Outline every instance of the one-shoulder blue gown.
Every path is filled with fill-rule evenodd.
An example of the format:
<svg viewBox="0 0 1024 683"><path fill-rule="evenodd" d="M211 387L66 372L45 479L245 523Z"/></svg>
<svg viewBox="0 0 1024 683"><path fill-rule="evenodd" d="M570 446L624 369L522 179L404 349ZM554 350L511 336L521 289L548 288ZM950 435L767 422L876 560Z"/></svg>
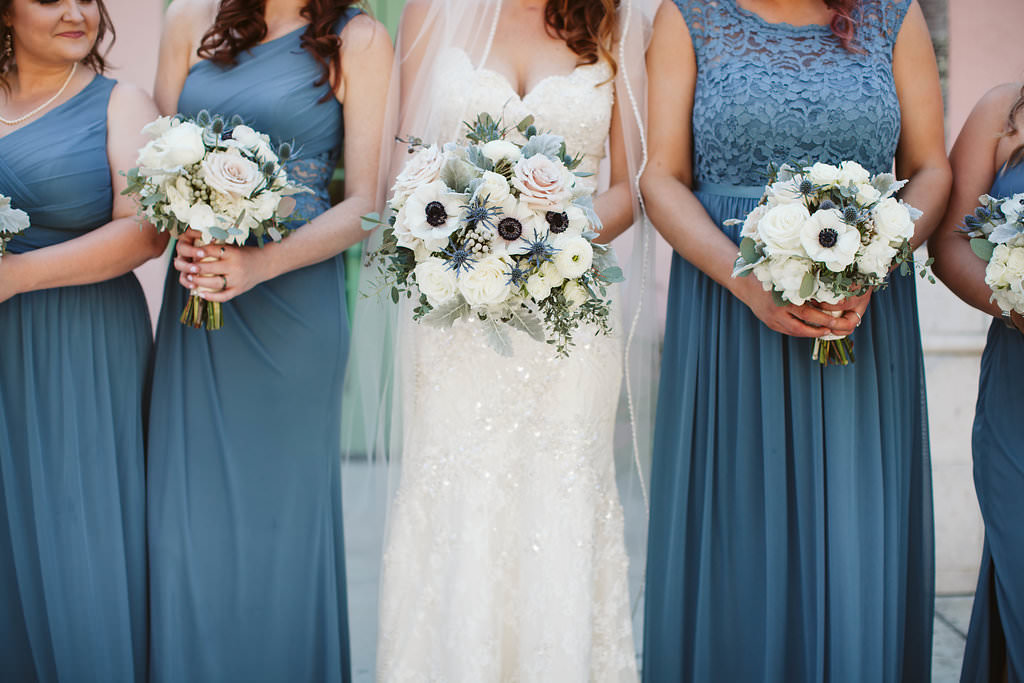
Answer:
<svg viewBox="0 0 1024 683"><path fill-rule="evenodd" d="M1024 422L1024 392L1020 389L1024 375L1024 335L996 320L991 324L982 360L980 382L972 440L975 486L985 525L986 538L961 678L964 683L984 683L1001 680L1005 666L1009 683L1021 683L1024 679ZM1024 192L1024 165L1017 164L1002 171L989 193L992 197L1004 197Z"/></svg>
<svg viewBox="0 0 1024 683"><path fill-rule="evenodd" d="M894 276L888 289L875 293L854 339L856 363L824 368L811 359L813 341L772 332L739 300L676 254L673 263L654 450L645 627L644 679L652 683L850 682L893 683L929 680L933 595L932 509L922 356L913 277ZM692 37L698 69L692 118L695 190L708 214L734 242L740 228L721 225L725 219L742 219L757 203L769 163L857 160L875 174L892 170L902 120L892 72L892 50L910 0L862 0L854 12L857 34L853 51L843 48L827 26L770 23L731 0L675 0Z"/></svg>
<svg viewBox="0 0 1024 683"><path fill-rule="evenodd" d="M145 681L146 672L146 598L143 412L152 335L148 312L139 282L131 273L100 283L28 292L0 303L0 680L13 682ZM0 139L0 191L30 215L32 227L9 243L10 253L25 253L74 239L111 221L113 196L107 152L107 109L115 81L97 75L83 90L34 121Z"/></svg>
<svg viewBox="0 0 1024 683"><path fill-rule="evenodd" d="M149 441L148 495L152 617L151 680L157 683L217 681L276 682L344 681L350 677L340 471L340 401L348 339L343 258L338 256L264 282L223 306L223 330L210 331L187 328L177 320L188 295L172 268L168 273L157 339ZM204 60L191 68L179 100L180 112L193 116L203 109L229 116L236 114L276 142L294 142L299 158L286 166L291 176L316 192L300 196L296 214L309 219L330 208L326 190L341 149L343 113L328 84L314 87L321 68L299 44L304 27L241 54L236 65L226 69ZM337 31L356 13L350 10Z"/></svg>

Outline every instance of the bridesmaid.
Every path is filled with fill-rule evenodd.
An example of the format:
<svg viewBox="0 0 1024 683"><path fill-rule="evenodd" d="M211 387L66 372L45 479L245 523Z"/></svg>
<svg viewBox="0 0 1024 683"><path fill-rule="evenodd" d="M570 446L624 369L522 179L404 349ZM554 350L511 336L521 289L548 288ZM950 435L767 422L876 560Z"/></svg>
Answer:
<svg viewBox="0 0 1024 683"><path fill-rule="evenodd" d="M974 210L982 193L1000 198L1024 192L1024 89L1020 83L997 87L980 100L965 124L950 155L954 174L952 198L943 225L928 242L938 276L965 302L994 317L983 356L973 435L974 479L986 530L986 540L961 680L967 683L998 681L1024 682L1024 527L1020 524L1024 516L1024 433L1019 416L1024 413L1024 398L1018 385L1024 371L1024 318L1014 312L1009 319L1000 319L1001 311L990 299L991 292L984 281L986 264L973 254L968 241L959 232L964 216Z"/></svg>
<svg viewBox="0 0 1024 683"><path fill-rule="evenodd" d="M196 249L192 232L179 241L168 276L157 339L148 469L153 681L342 681L350 678L340 474L340 403L348 336L342 251L362 238L360 216L373 210L384 103L393 53L386 29L344 0L178 0L169 6L155 92L162 112L237 114L277 142L292 141L301 158L287 166L290 174L316 192L301 196L296 213L309 221L278 245ZM224 303L222 330L211 332L184 327L177 321L190 289L199 286L217 290L206 298ZM326 189L342 149L344 128L345 201L331 209ZM208 254L218 260L199 263Z"/></svg>
<svg viewBox="0 0 1024 683"><path fill-rule="evenodd" d="M155 106L142 91L104 77L103 42L114 31L102 0L0 0L0 192L29 214L33 225L14 239L0 262L0 681L144 681L146 674L146 630L143 407L152 334L146 303L131 269L160 254L166 242L151 226L136 223L132 201L119 195L125 184L117 169L133 167L143 125L156 116Z"/></svg>
<svg viewBox="0 0 1024 683"><path fill-rule="evenodd" d="M677 0L661 5L649 53L651 157L643 187L652 222L675 249L655 442L643 672L647 681L925 681L929 679L933 594L932 512L922 358L913 278L894 275L888 289L840 304L841 317L833 320L816 305L777 307L755 278L731 278L739 231L722 221L746 216L760 196L769 162L857 160L875 174L891 170L910 180L901 197L924 212L913 244L925 240L943 214L950 174L943 143L943 112L936 64L921 9L911 0ZM857 358L852 366L823 368L811 359L813 338L829 332L854 335Z"/></svg>

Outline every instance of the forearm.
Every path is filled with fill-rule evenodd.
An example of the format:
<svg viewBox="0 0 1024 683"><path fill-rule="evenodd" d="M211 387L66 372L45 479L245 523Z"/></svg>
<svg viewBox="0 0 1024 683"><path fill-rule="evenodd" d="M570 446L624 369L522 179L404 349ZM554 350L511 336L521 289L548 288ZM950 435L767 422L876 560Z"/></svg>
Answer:
<svg viewBox="0 0 1024 683"><path fill-rule="evenodd" d="M933 269L937 277L964 302L990 315L1000 316L1001 312L998 306L990 300L992 292L985 282L986 263L972 251L967 237L954 233L935 235L929 243L930 254L935 258Z"/></svg>
<svg viewBox="0 0 1024 683"><path fill-rule="evenodd" d="M262 248L261 253L266 265L267 279L271 279L285 273L318 263L333 257L364 239L369 234L362 229L361 216L372 211L372 201L354 195L318 216L279 242L266 245Z"/></svg>
<svg viewBox="0 0 1024 683"><path fill-rule="evenodd" d="M901 199L924 213L916 223L914 236L910 243L915 249L925 243L935 230L944 216L949 196L951 181L951 173L948 166L931 166L923 168L914 174L900 195Z"/></svg>
<svg viewBox="0 0 1024 683"><path fill-rule="evenodd" d="M669 176L647 177L643 187L647 211L654 226L676 252L719 284L733 292L738 279L732 277L733 268L738 252L737 247L711 219L695 195L676 178ZM739 220L745 217L736 215Z"/></svg>
<svg viewBox="0 0 1024 683"><path fill-rule="evenodd" d="M594 208L602 223L602 229L595 241L599 243L607 244L626 231L634 221L634 210L633 201L628 183L622 182L611 186L607 190L596 197L594 201Z"/></svg>
<svg viewBox="0 0 1024 683"><path fill-rule="evenodd" d="M156 232L150 224L140 224L133 216L114 220L104 226L68 241L5 258L0 266L0 277L9 279L17 293L60 287L84 285L105 281L124 274L161 254L167 242L167 236Z"/></svg>

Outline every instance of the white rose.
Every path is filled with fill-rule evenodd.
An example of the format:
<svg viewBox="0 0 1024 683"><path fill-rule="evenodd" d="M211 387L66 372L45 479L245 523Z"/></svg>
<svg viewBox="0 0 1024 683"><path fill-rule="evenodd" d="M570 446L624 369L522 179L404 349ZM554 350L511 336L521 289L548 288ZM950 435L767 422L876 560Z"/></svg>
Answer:
<svg viewBox="0 0 1024 683"><path fill-rule="evenodd" d="M262 192L247 203L247 214L252 217L257 221L263 221L271 219L277 210L281 200L281 197L271 192Z"/></svg>
<svg viewBox="0 0 1024 683"><path fill-rule="evenodd" d="M527 292L531 298L538 302L542 301L550 295L552 288L552 284L539 273L534 273L528 277L526 284Z"/></svg>
<svg viewBox="0 0 1024 683"><path fill-rule="evenodd" d="M803 248L812 260L823 263L831 271L840 272L853 263L860 245L860 233L856 228L844 222L841 213L836 209L817 210L804 225L800 238Z"/></svg>
<svg viewBox="0 0 1024 683"><path fill-rule="evenodd" d="M570 310L575 310L590 299L590 296L586 289L574 280L570 280L564 286L562 292L568 303Z"/></svg>
<svg viewBox="0 0 1024 683"><path fill-rule="evenodd" d="M209 242L213 241L211 234L211 228L219 225L218 219L212 208L207 203L197 203L189 208L187 224L193 229L203 233L205 242Z"/></svg>
<svg viewBox="0 0 1024 683"><path fill-rule="evenodd" d="M138 164L141 168L156 169L170 169L190 165L202 160L206 153L206 149L202 139L202 129L191 122L181 122L168 128L162 136L148 143L139 151Z"/></svg>
<svg viewBox="0 0 1024 683"><path fill-rule="evenodd" d="M750 237L756 240L760 240L759 231L759 224L761 220L768 211L767 205L758 205L745 218L741 232L741 237Z"/></svg>
<svg viewBox="0 0 1024 683"><path fill-rule="evenodd" d="M871 210L876 229L881 236L891 241L909 240L914 235L914 224L908 207L897 199L891 197L882 200Z"/></svg>
<svg viewBox="0 0 1024 683"><path fill-rule="evenodd" d="M171 128L172 124L173 118L169 116L161 116L144 126L141 132L154 139L158 138L166 133Z"/></svg>
<svg viewBox="0 0 1024 683"><path fill-rule="evenodd" d="M464 195L452 193L442 181L438 180L418 188L408 199L401 212L404 225L409 234L421 240L433 250L440 248L447 244L448 238L460 225L463 206L467 200ZM396 225L396 235L399 233Z"/></svg>
<svg viewBox="0 0 1024 683"><path fill-rule="evenodd" d="M833 165L818 162L811 166L808 172L808 178L814 185L826 187L835 185L840 177L840 172L839 168Z"/></svg>
<svg viewBox="0 0 1024 683"><path fill-rule="evenodd" d="M486 143L481 146L481 153L494 164L499 163L502 159L514 163L521 159L521 151L519 147L513 143L505 140L495 140Z"/></svg>
<svg viewBox="0 0 1024 683"><path fill-rule="evenodd" d="M417 284L421 292L425 295L432 306L436 306L454 296L457 291L457 277L453 270L446 267L444 261L432 257L416 265L414 269Z"/></svg>
<svg viewBox="0 0 1024 683"><path fill-rule="evenodd" d="M880 240L874 240L863 249L857 260L857 266L859 271L865 274L874 276L883 280L887 275L898 250L890 245L885 239Z"/></svg>
<svg viewBox="0 0 1024 683"><path fill-rule="evenodd" d="M1006 287L1009 283L1006 264L1010 249L1007 245L1001 244L996 246L986 268L986 274L985 281L988 286L992 288Z"/></svg>
<svg viewBox="0 0 1024 683"><path fill-rule="evenodd" d="M869 183L871 177L869 172L861 165L854 161L844 161L839 164L839 174L836 184L844 186L849 185L859 185Z"/></svg>
<svg viewBox="0 0 1024 683"><path fill-rule="evenodd" d="M1007 275L1011 285L1019 283L1024 279L1024 248L1016 247L1010 247L1006 262Z"/></svg>
<svg viewBox="0 0 1024 683"><path fill-rule="evenodd" d="M755 274L763 283L770 284L777 290L781 292L784 298L795 305L801 305L814 296L813 290L810 297L800 297L800 291L805 277L812 267L812 263L805 258L791 258L781 259L769 259L763 269L755 269Z"/></svg>
<svg viewBox="0 0 1024 683"><path fill-rule="evenodd" d="M565 238L560 236L553 241L553 245L558 251L554 254L553 261L560 275L568 279L578 278L591 268L593 260L593 249L589 241L581 237L570 236Z"/></svg>
<svg viewBox="0 0 1024 683"><path fill-rule="evenodd" d="M767 204L769 208L792 204L798 204L803 205L803 195L799 189L799 179L796 178L792 180L780 181L769 185L766 191L767 199Z"/></svg>
<svg viewBox="0 0 1024 683"><path fill-rule="evenodd" d="M779 205L767 210L760 220L757 230L768 251L769 255L799 254L801 243L801 235L806 223L811 217L807 209L803 204L792 203Z"/></svg>
<svg viewBox="0 0 1024 683"><path fill-rule="evenodd" d="M248 197L259 185L264 180L259 168L255 163L241 155L235 148L222 152L212 152L204 159L201 168L201 177L210 188L233 198L239 198Z"/></svg>
<svg viewBox="0 0 1024 683"><path fill-rule="evenodd" d="M277 156L270 146L270 140L268 136L257 132L250 127L245 125L240 125L235 127L231 131L231 140L229 141L234 143L259 157L263 161L277 161Z"/></svg>
<svg viewBox="0 0 1024 683"><path fill-rule="evenodd" d="M510 189L507 181L504 176L490 171L485 171L481 177L482 181L478 187L474 195L474 200L481 201L486 197L488 205L493 206L502 204L508 200L510 196Z"/></svg>
<svg viewBox="0 0 1024 683"><path fill-rule="evenodd" d="M184 177L178 176L173 183L168 183L164 188L164 192L167 198L168 206L169 211L180 221L188 223L189 215L194 199L194 195L190 184Z"/></svg>
<svg viewBox="0 0 1024 683"><path fill-rule="evenodd" d="M537 154L527 159L521 159L516 163L511 181L513 186L520 191L520 200L536 210L555 210L572 200L574 179L572 174L561 162L553 160L542 154Z"/></svg>
<svg viewBox="0 0 1024 683"><path fill-rule="evenodd" d="M504 302L511 293L511 288L508 275L509 265L505 259L493 254L489 254L473 264L472 268L462 273L457 279L458 289L471 307L482 307L495 306Z"/></svg>
<svg viewBox="0 0 1024 683"><path fill-rule="evenodd" d="M880 192L872 185L868 183L860 184L855 200L862 206L869 206L880 200L882 196Z"/></svg>
<svg viewBox="0 0 1024 683"><path fill-rule="evenodd" d="M441 148L433 145L416 152L406 163L397 177L391 190L393 194L392 207L401 208L410 195L422 186L432 183L438 180L444 164L448 157Z"/></svg>

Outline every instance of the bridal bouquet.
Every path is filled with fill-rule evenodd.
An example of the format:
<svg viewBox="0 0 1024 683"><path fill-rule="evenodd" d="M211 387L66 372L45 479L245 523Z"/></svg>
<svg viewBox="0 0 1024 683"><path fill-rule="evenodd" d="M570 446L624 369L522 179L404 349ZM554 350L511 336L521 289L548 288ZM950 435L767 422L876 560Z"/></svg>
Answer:
<svg viewBox="0 0 1024 683"><path fill-rule="evenodd" d="M889 272L897 264L905 275L915 268L910 240L919 211L892 196L907 183L888 173L873 176L857 162L845 161L836 166L822 163L801 167L786 165L772 171L771 179L757 207L742 221L727 221L731 224L742 224L740 251L732 276L754 275L779 305L800 305L810 300L834 304L884 286ZM832 335L816 339L813 358L823 364L849 364L853 359L851 340Z"/></svg>
<svg viewBox="0 0 1024 683"><path fill-rule="evenodd" d="M382 289L397 303L402 296L415 299L414 319L424 324L449 328L458 319L473 318L483 322L493 346L501 354L511 354L509 331L512 327L555 346L559 355L568 355L575 329L589 323L605 334L610 331L607 286L623 279L610 248L592 242L601 226L592 206L591 191L576 184L581 157L569 157L563 137L548 133L538 134L529 117L516 127L527 141L521 146L508 139L511 130L484 113L468 126L466 144L426 145L417 139L409 140L412 156L396 180L388 205L392 216L384 226L383 244L369 259L377 264ZM377 216L366 216L367 230L382 224Z"/></svg>
<svg viewBox="0 0 1024 683"><path fill-rule="evenodd" d="M280 241L289 231L282 222L294 210L295 202L289 195L310 191L290 181L281 163L291 156L291 147L287 142L274 151L268 137L243 124L237 116L226 122L224 118L201 111L194 120L183 116L160 117L142 129L151 139L138 153L138 166L127 172L128 184L123 193L134 197L138 204L138 214L159 229L177 237L189 227L203 234L196 244L244 244L253 237L260 247L268 240ZM183 324L215 330L223 326L219 302L208 302L199 296L201 289L192 292L181 318Z"/></svg>
<svg viewBox="0 0 1024 683"><path fill-rule="evenodd" d="M30 222L28 214L23 211L12 207L10 198L0 194L0 259L5 252L7 243L11 240L13 235L23 231L30 226Z"/></svg>
<svg viewBox="0 0 1024 683"><path fill-rule="evenodd" d="M979 198L980 206L964 219L964 228L973 251L987 263L985 281L992 291L991 299L1005 312L1015 311L1024 315L1024 192L1006 198L996 199L988 195L983 195Z"/></svg>

